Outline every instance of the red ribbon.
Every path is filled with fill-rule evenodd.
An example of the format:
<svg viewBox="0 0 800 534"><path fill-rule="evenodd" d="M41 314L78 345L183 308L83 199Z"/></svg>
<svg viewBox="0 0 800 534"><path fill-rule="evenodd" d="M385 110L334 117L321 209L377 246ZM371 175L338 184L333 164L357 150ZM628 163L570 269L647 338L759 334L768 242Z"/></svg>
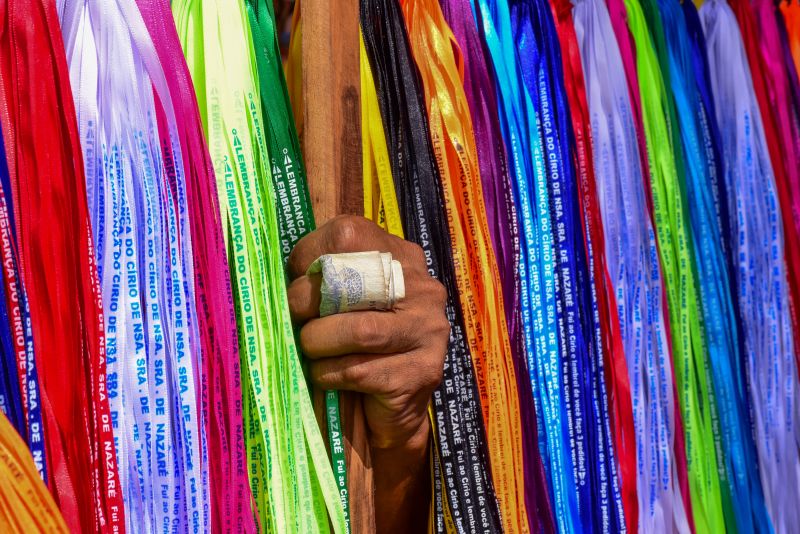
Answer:
<svg viewBox="0 0 800 534"><path fill-rule="evenodd" d="M785 251L790 297L790 310L795 342L795 357L800 368L800 328L798 323L797 308L800 303L800 243L800 218L793 217L793 199L790 187L792 182L797 183L800 163L790 157L789 150L794 137L787 119L782 119L780 114L788 114L793 104L778 95L786 96L787 86L777 87L788 82L786 78L780 79L777 72L771 72L768 58L763 55L760 46L760 29L756 21L756 14L753 6L749 1L731 0L730 5L738 21L749 63L755 92L757 98L777 188L783 222ZM779 64L771 67L779 69L784 67ZM772 53L779 54L781 50L776 50ZM800 197L796 201L800 204Z"/></svg>
<svg viewBox="0 0 800 534"><path fill-rule="evenodd" d="M51 489L72 532L120 532L124 527L124 511L117 467L108 400L105 387L106 373L104 323L86 196L83 163L64 48L55 3L47 0L8 1L0 3L0 70L3 74L4 108L8 111L5 124L20 252L21 271L29 298L36 356L41 380L48 455L52 474Z"/></svg>
<svg viewBox="0 0 800 534"><path fill-rule="evenodd" d="M636 446L629 378L622 341L615 297L607 267L604 239L593 164L590 117L587 103L581 59L572 17L572 6L570 0L561 0L551 4L557 23L557 29L562 50L565 84L575 139L575 150L573 155L577 166L581 194L579 198L584 220L584 245L588 256L588 243L592 243L593 269L602 336L605 376L610 391L609 403L626 525L629 532L635 532L638 524L638 515Z"/></svg>
<svg viewBox="0 0 800 534"><path fill-rule="evenodd" d="M191 236L194 254L195 293L203 358L203 381L199 397L200 404L198 412L203 414L208 450L211 505L211 531L255 533L256 527L251 509L252 501L244 449L238 342L229 270L222 229L215 175L206 143L194 88L178 37L168 0L136 0L165 73L177 123L185 174ZM169 140L161 99L165 95L157 95L158 119L161 139ZM167 141L162 148L167 159L174 159Z"/></svg>

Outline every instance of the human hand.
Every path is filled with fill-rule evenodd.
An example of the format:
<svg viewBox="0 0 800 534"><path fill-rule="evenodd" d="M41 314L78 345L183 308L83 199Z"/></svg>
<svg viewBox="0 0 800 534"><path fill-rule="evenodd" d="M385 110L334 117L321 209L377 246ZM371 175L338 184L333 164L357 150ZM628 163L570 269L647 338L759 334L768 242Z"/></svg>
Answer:
<svg viewBox="0 0 800 534"><path fill-rule="evenodd" d="M446 296L444 287L429 275L423 251L419 246L389 234L367 219L353 216L339 216L300 240L289 257L288 267L292 282L288 289L289 305L293 320L302 326L299 337L301 350L310 361L310 380L322 389L349 390L364 393L364 407L372 449L425 448L429 431L427 408L431 394L441 379L448 340L449 324L444 313ZM367 251L389 252L402 264L407 296L390 311L364 311L345 313L319 318L320 275L305 276L308 266L322 254Z"/></svg>

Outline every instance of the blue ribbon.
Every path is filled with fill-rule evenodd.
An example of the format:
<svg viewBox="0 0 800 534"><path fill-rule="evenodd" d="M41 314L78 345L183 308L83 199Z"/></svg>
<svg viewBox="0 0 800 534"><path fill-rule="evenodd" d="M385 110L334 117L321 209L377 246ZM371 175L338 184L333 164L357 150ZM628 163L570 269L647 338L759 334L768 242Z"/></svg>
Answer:
<svg viewBox="0 0 800 534"><path fill-rule="evenodd" d="M484 35L497 79L501 126L512 164L515 200L524 229L520 264L521 300L528 366L539 425L539 445L548 477L549 489L560 531L619 531L625 527L612 441L602 364L603 360L595 289L590 275L577 196L576 175L572 150L574 141L564 86L559 43L549 5L544 2L478 0Z"/></svg>
<svg viewBox="0 0 800 534"><path fill-rule="evenodd" d="M549 201L545 176L543 150L537 127L534 99L521 80L521 65L518 59L508 3L491 0L478 0L479 13L475 20L482 21L483 37L488 49L497 84L500 125L510 159L515 202L523 229L519 267L520 283L520 301L529 375L537 416L539 447L548 481L548 489L560 532L574 532L581 524L571 458L563 387L561 379L562 367L556 311L555 276L555 263Z"/></svg>
<svg viewBox="0 0 800 534"><path fill-rule="evenodd" d="M12 189L2 130L0 130L0 187L7 210L12 258L11 267L16 285L26 350L26 374L27 394L25 398L25 408L27 415L22 410L22 401L17 372L16 353L12 336L12 328L6 304L5 284L0 282L0 343L6 365L11 367L11 372L7 372L3 377L8 388L8 403L15 410L17 415L10 419L21 436L25 438L32 455L36 467L43 481L47 484L47 475L45 449L45 431L42 417L39 379L34 354L31 321L27 298L17 263L17 245L16 226L13 209Z"/></svg>
<svg viewBox="0 0 800 534"><path fill-rule="evenodd" d="M624 529L624 517L614 457L602 364L601 334L595 288L589 271L577 196L575 162L571 150L575 143L566 99L559 42L549 4L539 1L512 2L511 14L517 28L518 53L522 65L523 79L530 93L538 95L536 110L549 175L539 179L548 180L557 258L556 284L561 352L570 356L564 366L567 389L571 394L567 407L576 488L583 531L619 531Z"/></svg>
<svg viewBox="0 0 800 534"><path fill-rule="evenodd" d="M708 364L710 368L719 420L719 439L722 445L720 473L725 473L731 497L737 530L743 534L770 527L756 466L755 446L750 432L749 415L746 411L746 387L743 375L740 336L733 303L730 264L726 254L726 236L721 227L720 205L727 205L727 200L720 197L727 194L719 185L723 162L719 155L718 143L713 134L716 121L711 99L702 97L700 86L707 86L705 79L707 69L698 58L697 50L693 49L683 12L676 0L659 0L658 4L664 26L669 55L671 87L679 119L683 151L685 159L687 196L701 291L703 316L707 334Z"/></svg>
<svg viewBox="0 0 800 534"><path fill-rule="evenodd" d="M748 511L755 529L770 532L769 524L760 509L762 499L777 532L792 532L800 520L798 493L794 468L798 463L794 409L790 400L794 398L797 382L788 301L787 266L784 260L784 239L777 192L763 125L744 46L736 17L726 1L710 0L701 7L700 16L707 45L709 80L716 102L716 118L719 125L725 185L730 196L727 200L732 232L737 238L730 241L732 261L736 267L736 294L742 319L741 335L745 348L742 354L748 390L752 433L756 436L755 449L758 459L745 459L752 471L748 476L751 484L760 479L763 486L751 488L757 505Z"/></svg>

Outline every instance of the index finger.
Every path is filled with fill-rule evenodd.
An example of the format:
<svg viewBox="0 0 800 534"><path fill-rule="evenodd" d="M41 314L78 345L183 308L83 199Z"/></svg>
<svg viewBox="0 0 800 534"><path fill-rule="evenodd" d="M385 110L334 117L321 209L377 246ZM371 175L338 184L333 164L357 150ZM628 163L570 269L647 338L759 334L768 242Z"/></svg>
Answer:
<svg viewBox="0 0 800 534"><path fill-rule="evenodd" d="M287 261L287 267L291 280L304 275L311 263L324 254L370 251L374 250L385 251L392 251L392 239L401 240L387 233L374 223L362 217L348 216L339 216L329 221L318 229L302 238L293 249Z"/></svg>

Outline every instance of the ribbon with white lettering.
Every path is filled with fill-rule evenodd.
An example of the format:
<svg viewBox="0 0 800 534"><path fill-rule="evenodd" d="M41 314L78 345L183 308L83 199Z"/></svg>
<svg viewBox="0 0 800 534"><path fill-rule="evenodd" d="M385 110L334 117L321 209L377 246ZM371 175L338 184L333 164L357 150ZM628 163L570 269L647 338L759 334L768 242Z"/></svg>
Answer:
<svg viewBox="0 0 800 534"><path fill-rule="evenodd" d="M533 392L539 431L539 447L548 481L550 497L558 529L564 533L579 528L580 521L567 424L566 401L560 376L564 359L560 353L556 306L553 239L543 153L532 96L521 79L521 66L518 58L508 4L492 0L480 0L477 4L479 16L482 21L483 38L488 48L494 75L497 81L500 124L513 173L513 188L517 211L523 229L519 268L520 282L520 303L530 385Z"/></svg>
<svg viewBox="0 0 800 534"><path fill-rule="evenodd" d="M215 176L205 140L193 85L178 37L168 0L137 0L138 6L151 37L162 68L153 71L162 71L166 79L164 87L156 83L159 128L166 131L162 138L162 151L167 162L182 157L192 243L195 280L195 300L197 304L197 324L202 345L202 371L201 392L205 422L211 502L211 530L218 531L254 532L256 520L250 510L252 496L247 478L242 419L242 402L239 351L230 277L219 213L219 204ZM161 102L174 113L178 132L172 132L162 119ZM180 140L180 155L175 147L176 137Z"/></svg>
<svg viewBox="0 0 800 534"><path fill-rule="evenodd" d="M486 388L474 371L461 307L457 294L452 253L436 163L428 133L424 100L399 7L394 1L366 0L361 3L361 23L366 54L383 124L402 226L406 238L419 244L425 252L429 273L444 284L448 293L446 312L451 328L442 384L434 391L431 407L434 422L436 453L431 460L434 466L433 494L434 523L430 527L437 532L497 532L503 529L493 486L490 464L491 451L484 429L479 388ZM387 201L388 212L393 211L392 201Z"/></svg>
<svg viewBox="0 0 800 534"><path fill-rule="evenodd" d="M18 261L18 246L11 193L12 188L3 135L0 128L0 236L2 243L3 277L4 281L3 304L9 326L12 343L8 346L4 338L3 349L6 357L10 356L14 359L8 361L8 373L6 377L8 387L17 393L19 401L17 430L24 437L31 452L35 466L44 482L48 483L44 428L40 392L40 384L35 357L28 300L19 270ZM3 122L7 122L7 117L3 117Z"/></svg>

